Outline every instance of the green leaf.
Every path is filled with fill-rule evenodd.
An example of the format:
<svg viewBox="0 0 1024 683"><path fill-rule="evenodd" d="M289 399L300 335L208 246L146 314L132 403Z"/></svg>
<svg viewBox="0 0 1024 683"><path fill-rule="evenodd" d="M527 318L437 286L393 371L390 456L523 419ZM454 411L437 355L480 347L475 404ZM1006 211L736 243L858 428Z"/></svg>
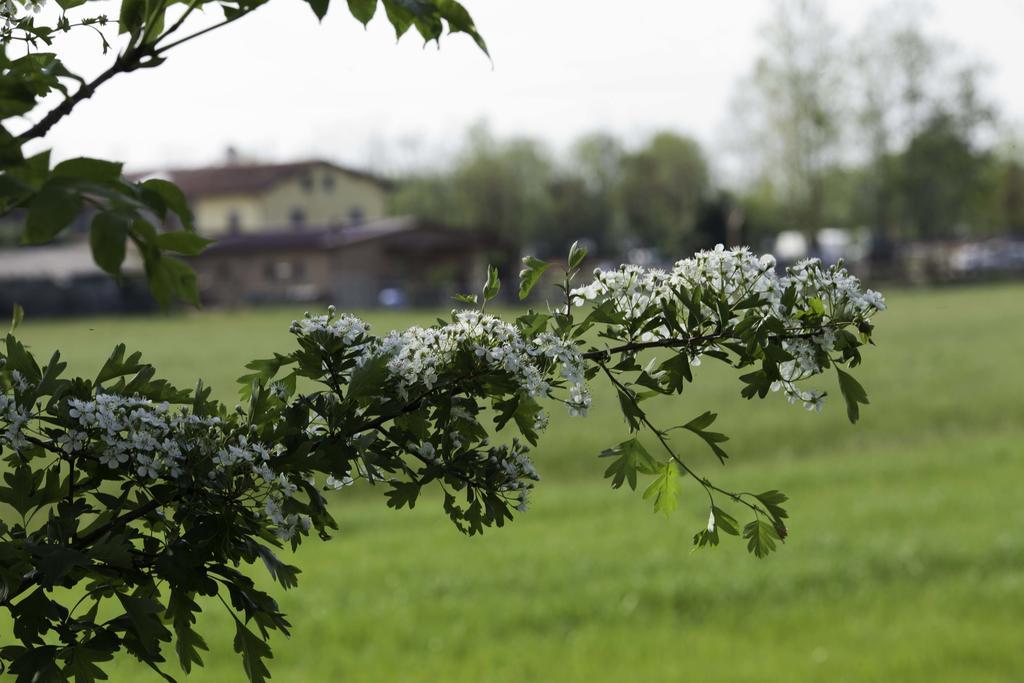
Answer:
<svg viewBox="0 0 1024 683"><path fill-rule="evenodd" d="M121 267L126 255L126 242L132 222L132 217L116 210L98 213L93 219L90 230L90 244L94 260L106 273L119 276Z"/></svg>
<svg viewBox="0 0 1024 683"><path fill-rule="evenodd" d="M251 631L236 617L236 633L233 644L235 652L242 654L243 667L248 679L253 683L262 683L270 677L270 673L263 660L272 658L272 652L268 644Z"/></svg>
<svg viewBox="0 0 1024 683"><path fill-rule="evenodd" d="M730 535L737 536L740 534L739 527L737 520L729 514L717 506L713 506L711 514L714 520L714 525L716 529L724 532Z"/></svg>
<svg viewBox="0 0 1024 683"><path fill-rule="evenodd" d="M552 264L541 260L532 256L528 256L523 258L524 269L520 271L520 282L518 295L520 300L525 299L544 273Z"/></svg>
<svg viewBox="0 0 1024 683"><path fill-rule="evenodd" d="M235 381L243 385L242 398L249 399L251 389L254 384L265 385L273 379L283 366L295 362L293 358L275 353L274 358L264 359L256 359L246 363L245 368L256 371L242 376Z"/></svg>
<svg viewBox="0 0 1024 683"><path fill-rule="evenodd" d="M661 466L659 474L644 492L643 499L648 500L653 499L655 512L661 512L667 516L678 507L679 486L678 481L678 469L672 461L667 461Z"/></svg>
<svg viewBox="0 0 1024 683"><path fill-rule="evenodd" d="M285 563L278 558L271 549L258 543L254 544L259 555L272 578L280 584L286 589L292 588L298 586L298 581L297 577L300 571L297 567Z"/></svg>
<svg viewBox="0 0 1024 683"><path fill-rule="evenodd" d="M185 230L162 233L157 236L157 245L160 249L179 253L190 256L194 256L200 254L213 240L202 237L197 233Z"/></svg>
<svg viewBox="0 0 1024 683"><path fill-rule="evenodd" d="M535 428L538 415L541 413L542 409L538 402L524 393L519 396L513 416L517 426L523 435L531 445L537 446L539 437Z"/></svg>
<svg viewBox="0 0 1024 683"><path fill-rule="evenodd" d="M347 0L349 9L352 15L365 26L373 17L375 13L378 4L377 0Z"/></svg>
<svg viewBox="0 0 1024 683"><path fill-rule="evenodd" d="M838 368L838 365L836 368L838 375L840 388L846 403L848 417L851 423L856 423L859 418L859 404L863 404L867 405L869 401L865 390L853 376Z"/></svg>
<svg viewBox="0 0 1024 683"><path fill-rule="evenodd" d="M125 631L125 646L132 652L145 659L154 660L158 657L162 642L171 641L171 633L163 624L159 617L161 606L155 599L132 596L116 593L117 597L125 611L124 615L116 620Z"/></svg>
<svg viewBox="0 0 1024 683"><path fill-rule="evenodd" d="M39 584L45 587L50 587L57 584L70 572L76 568L89 566L90 562L82 552L68 546L53 544L40 544L32 546L31 550L36 568L40 575Z"/></svg>
<svg viewBox="0 0 1024 683"><path fill-rule="evenodd" d="M630 390L616 387L618 397L621 411L628 424L632 432L638 431L645 415L638 405L638 397Z"/></svg>
<svg viewBox="0 0 1024 683"><path fill-rule="evenodd" d="M694 432L695 433L699 433L712 424L717 417L717 414L707 410L706 412L695 418L683 426L684 428Z"/></svg>
<svg viewBox="0 0 1024 683"><path fill-rule="evenodd" d="M658 472L658 463L649 453L636 437L623 442L613 449L607 450L601 453L599 457L616 457L606 470L604 476L612 479L612 488L620 488L623 482L627 482L630 488L636 490L637 473L652 474Z"/></svg>
<svg viewBox="0 0 1024 683"><path fill-rule="evenodd" d="M40 646L23 649L23 653L12 660L9 673L17 675L13 683L67 683L67 680L56 664L58 648L53 645Z"/></svg>
<svg viewBox="0 0 1024 683"><path fill-rule="evenodd" d="M92 683L98 680L107 680L109 676L95 663L110 661L113 657L113 652L93 649L83 645L76 645L66 650L64 655L66 663L62 672L77 683Z"/></svg>
<svg viewBox="0 0 1024 683"><path fill-rule="evenodd" d="M185 196L178 186L171 182L161 179L150 179L142 182L141 187L148 192L153 193L166 207L176 214L186 230L194 231L194 218Z"/></svg>
<svg viewBox="0 0 1024 683"><path fill-rule="evenodd" d="M477 295L457 294L452 298L457 302L474 306L477 306L479 303L479 299Z"/></svg>
<svg viewBox="0 0 1024 683"><path fill-rule="evenodd" d="M485 302L492 300L496 297L500 289L500 281L497 268L492 265L488 265L487 280L483 289L483 298Z"/></svg>
<svg viewBox="0 0 1024 683"><path fill-rule="evenodd" d="M81 196L67 189L63 185L47 182L30 202L22 241L26 244L36 245L49 242L75 219L82 209L83 201Z"/></svg>
<svg viewBox="0 0 1024 683"><path fill-rule="evenodd" d="M720 538L719 531L735 536L739 535L738 523L731 515L716 506L712 506L706 528L701 530L694 536L693 541L695 548L701 548L707 546L718 546Z"/></svg>
<svg viewBox="0 0 1024 683"><path fill-rule="evenodd" d="M203 638L192 628L196 622L196 615L200 612L200 608L190 595L180 591L172 591L167 605L166 616L170 620L176 636L175 648L181 668L186 674L190 673L193 663L203 667L203 661L198 650L209 651Z"/></svg>
<svg viewBox="0 0 1024 683"><path fill-rule="evenodd" d="M66 178L100 183L111 182L120 179L122 171L122 164L105 160L81 157L63 161L55 166L52 173L53 178Z"/></svg>
<svg viewBox="0 0 1024 683"><path fill-rule="evenodd" d="M9 333L13 334L23 320L24 318L24 308L19 303L15 303L13 307L11 327Z"/></svg>
<svg viewBox="0 0 1024 683"><path fill-rule="evenodd" d="M727 453L718 444L729 440L729 437L721 433L705 431L705 428L711 425L717 417L716 413L707 411L682 427L700 436L708 445L723 464L728 457Z"/></svg>
<svg viewBox="0 0 1024 683"><path fill-rule="evenodd" d="M386 15L395 30L396 38L400 39L412 24L415 16L404 5L400 0L383 0ZM415 0L413 0L412 5L416 6Z"/></svg>
<svg viewBox="0 0 1024 683"><path fill-rule="evenodd" d="M421 489L420 483L415 482L407 482L395 481L390 483L391 489L385 492L387 498L386 505L391 508L399 509L407 505L410 509L414 508L417 499Z"/></svg>
<svg viewBox="0 0 1024 683"><path fill-rule="evenodd" d="M346 395L348 399L371 397L379 394L381 385L387 380L387 358L383 356L375 356L358 367L352 372Z"/></svg>
<svg viewBox="0 0 1024 683"><path fill-rule="evenodd" d="M16 370L20 372L32 382L38 381L41 376L41 371L35 359L13 335L8 334L5 340L7 351L5 368L8 370Z"/></svg>
<svg viewBox="0 0 1024 683"><path fill-rule="evenodd" d="M747 524L743 530L743 537L748 540L747 547L749 552L753 553L756 557L761 558L765 557L776 549L776 541L780 540L774 526L763 520L758 519Z"/></svg>
<svg viewBox="0 0 1024 683"><path fill-rule="evenodd" d="M489 55L489 51L483 37L479 34L469 13L457 0L440 0L437 4L441 16L448 22L449 32L460 32L465 33L471 37L484 54Z"/></svg>
<svg viewBox="0 0 1024 683"><path fill-rule="evenodd" d="M127 361L124 356L126 351L126 345L122 343L116 346L95 379L95 383L99 385L111 379L128 375L134 375L145 366L139 362L141 358L141 352L135 352L129 356Z"/></svg>
<svg viewBox="0 0 1024 683"><path fill-rule="evenodd" d="M199 306L199 297L196 276L194 272L188 265L174 258L156 256L147 260L147 274L151 292L161 306L166 307L176 297L195 306Z"/></svg>
<svg viewBox="0 0 1024 683"><path fill-rule="evenodd" d="M786 495L779 491L775 490L771 490L759 494L755 494L755 498L760 501L772 518L777 532L780 538L785 538L786 532L784 521L788 516L787 511L781 506L789 499Z"/></svg>
<svg viewBox="0 0 1024 683"><path fill-rule="evenodd" d="M588 252L585 247L580 247L578 241L575 241L572 245L569 253L568 262L570 271L576 270L581 264L586 257Z"/></svg>
<svg viewBox="0 0 1024 683"><path fill-rule="evenodd" d="M133 38L140 34L145 18L146 5L145 0L123 0L121 4L119 19L119 34L130 33Z"/></svg>
<svg viewBox="0 0 1024 683"><path fill-rule="evenodd" d="M311 7L318 20L322 20L326 14L328 9L330 0L306 0L307 4Z"/></svg>
<svg viewBox="0 0 1024 683"><path fill-rule="evenodd" d="M664 381L670 392L677 393L682 393L685 382L692 382L692 373L689 358L685 352L680 352L671 356L660 364L659 370L666 372Z"/></svg>
<svg viewBox="0 0 1024 683"><path fill-rule="evenodd" d="M14 618L13 633L15 637L27 644L41 643L39 638L51 630L51 623L58 622L67 616L67 610L57 602L48 598L43 588L38 588L20 601L11 608L11 613Z"/></svg>

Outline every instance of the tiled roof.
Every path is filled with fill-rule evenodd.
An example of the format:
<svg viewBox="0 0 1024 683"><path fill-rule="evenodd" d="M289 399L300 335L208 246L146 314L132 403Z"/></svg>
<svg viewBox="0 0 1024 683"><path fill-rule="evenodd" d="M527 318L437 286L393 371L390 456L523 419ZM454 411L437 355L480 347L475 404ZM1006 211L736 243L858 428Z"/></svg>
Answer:
<svg viewBox="0 0 1024 683"><path fill-rule="evenodd" d="M448 248L482 246L501 247L502 243L495 236L485 233L451 229L414 216L401 216L381 219L353 226L330 227L321 229L302 229L286 228L221 236L204 251L203 255L217 255L243 252L257 252L312 249L321 250L341 249L359 243L402 236L393 246L412 251L436 248Z"/></svg>
<svg viewBox="0 0 1024 683"><path fill-rule="evenodd" d="M354 177L389 187L391 182L370 173L349 168L321 160L308 160L296 162L277 164L239 164L191 169L172 169L134 174L135 179L160 177L173 181L189 197L224 194L250 194L264 191L279 183L318 167L331 168Z"/></svg>

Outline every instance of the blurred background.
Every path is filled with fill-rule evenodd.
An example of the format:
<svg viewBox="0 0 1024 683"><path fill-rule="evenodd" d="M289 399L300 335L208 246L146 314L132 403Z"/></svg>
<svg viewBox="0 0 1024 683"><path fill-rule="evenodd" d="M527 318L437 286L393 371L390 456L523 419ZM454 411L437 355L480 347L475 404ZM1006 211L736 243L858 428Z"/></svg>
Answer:
<svg viewBox="0 0 1024 683"><path fill-rule="evenodd" d="M979 3L902 1L878 3L798 0L705 6L644 2L625 13L613 3L487 4L472 8L489 41L493 62L462 37L450 37L439 50L410 39L398 44L382 21L364 29L340 12L322 25L284 0L187 47L159 69L113 81L39 144L53 148L55 159L91 154L124 160L137 177L166 177L181 184L196 211L198 230L219 242L195 262L206 304L231 306L292 301L330 301L343 306L443 306L454 293L475 287L488 260L514 275L520 254L559 257L575 239L587 244L595 264L669 264L687 253L719 243L772 251L783 263L818 254L828 261L842 257L865 278L921 285L986 280L1024 274L1024 47L1024 5L1016 0L987 0ZM81 216L79 240L44 249L0 251L1 306L20 301L37 314L132 311L153 308L144 286L129 277L119 289L90 264L85 241L90 216ZM87 33L60 46L71 62L102 68L107 60ZM0 244L15 242L22 217L13 213L0 226ZM303 50L286 49L300 35Z"/></svg>
<svg viewBox="0 0 1024 683"><path fill-rule="evenodd" d="M277 595L295 623L293 638L275 642L275 681L622 681L646 679L740 681L1018 681L1024 671L1024 512L1017 503L1024 465L1024 148L1024 3L1019 0L640 2L466 2L490 48L493 62L461 36L425 48L410 36L398 44L382 20L364 29L339 10L319 25L301 3L277 0L235 25L185 47L158 69L110 83L45 140L57 159L89 154L124 160L135 176L173 179L187 192L201 232L217 241L193 261L205 308L157 313L136 263L117 284L91 264L84 215L78 235L48 247L14 248L21 216L9 215L0 230L0 309L22 302L28 313L19 333L40 355L59 347L74 372L89 375L121 340L185 387L199 375L229 402L244 363L289 346L288 321L327 302L360 313L381 333L445 316L454 293L478 290L487 263L500 263L508 294L522 254L561 259L575 239L589 246L591 267L629 262L658 266L719 243L775 253L782 265L809 256L844 260L889 300L858 376L872 400L854 429L832 396L823 415L808 414L778 398L745 402L729 368L701 367L687 394L654 410L657 423L717 411L733 459L723 471L701 444L675 439L696 468L732 488L780 488L792 497L790 538L777 556L757 562L737 543L692 554L691 537L704 523L699 491L670 520L653 516L640 496L608 490L598 453L626 434L610 390L595 386L593 415L584 421L557 414L534 457L543 478L531 509L508 528L471 539L458 535L429 496L413 512L385 510L377 490L347 490L332 501L341 529L333 541L300 550L301 589ZM238 663L228 636L215 637L196 680L236 680ZM65 46L71 60L103 69L107 59L84 35ZM211 607L204 616L213 633L228 633L228 616ZM154 678L122 660L116 681ZM532 304L542 306L552 290L539 285Z"/></svg>

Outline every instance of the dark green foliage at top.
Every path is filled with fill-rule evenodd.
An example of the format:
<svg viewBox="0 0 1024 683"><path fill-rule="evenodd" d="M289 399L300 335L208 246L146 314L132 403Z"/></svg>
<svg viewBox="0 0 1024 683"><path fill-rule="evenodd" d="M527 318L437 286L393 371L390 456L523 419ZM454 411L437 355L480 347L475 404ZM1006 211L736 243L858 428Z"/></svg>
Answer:
<svg viewBox="0 0 1024 683"><path fill-rule="evenodd" d="M62 11L54 25L48 25L16 1L12 16L0 33L0 217L21 209L26 216L21 242L28 245L45 244L61 237L83 215L89 220L89 241L96 264L117 278L130 248L140 253L151 293L163 307L176 300L198 305L197 279L178 256L191 256L201 252L208 242L194 233L193 217L183 193L172 183L159 179L136 180L123 176L121 164L103 159L77 158L52 165L48 151L25 157L24 145L42 137L81 102L93 96L104 82L122 73L160 66L174 47L206 33L205 29L189 32L189 17L195 12L221 11L225 18L218 26L234 22L263 5L267 0L200 0L183 4L164 0L122 0L117 17L90 13L94 3L89 0L59 0ZM379 3L399 38L413 27L425 41L440 41L443 32L468 34L485 54L487 46L466 9L457 0L349 0L343 7L364 24L374 17ZM128 42L107 70L91 81L84 80L50 50L59 35L83 28L97 32L105 54L110 48L111 32L128 36ZM306 0L318 19L328 12L329 0ZM10 132L25 115L39 120L18 136ZM57 96L59 104L47 112L39 111L43 98Z"/></svg>

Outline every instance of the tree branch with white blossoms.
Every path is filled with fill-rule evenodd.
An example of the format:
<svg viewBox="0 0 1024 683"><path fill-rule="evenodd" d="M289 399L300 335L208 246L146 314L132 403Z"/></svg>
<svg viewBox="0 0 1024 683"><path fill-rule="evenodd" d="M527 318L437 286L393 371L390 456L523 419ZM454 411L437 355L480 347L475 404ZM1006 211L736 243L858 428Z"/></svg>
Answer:
<svg viewBox="0 0 1024 683"><path fill-rule="evenodd" d="M709 430L717 415L708 411L667 430L654 425L643 406L653 398L681 393L701 360L718 360L740 369L741 395L764 397L774 390L818 410L826 395L802 388L803 383L834 368L851 421L868 398L844 367L858 364L884 300L838 266L807 260L779 275L773 259L738 249L702 252L665 271L630 266L595 272L592 284L571 288L586 254L574 246L560 287L565 303L547 312L530 311L509 322L484 312L500 285L493 269L481 297L459 297L476 308L453 311L451 321L374 336L366 322L333 309L292 322L296 349L249 363L240 381L244 404L229 410L200 382L194 391L178 390L119 345L95 378L67 378L58 353L43 365L11 334L0 356L0 449L6 470L0 492L0 605L12 615L16 642L0 646L0 661L21 680L95 680L113 655L123 650L163 673L170 642L184 673L201 664L205 643L194 627L201 605L215 596L231 614L245 671L254 682L267 678L268 634L290 628L276 602L241 569L259 561L284 588L296 586L299 570L277 557L284 545L295 549L312 534L326 540L335 528L327 492L363 483L383 490L389 508L414 507L426 486L438 486L444 511L461 531L472 535L505 523L528 507L528 494L540 477L528 453L549 423L544 402L561 403L572 416L584 417L592 403L589 383L606 379L616 393L630 437L600 455L611 460L605 472L615 489L650 477L643 494L659 512L672 512L687 476L707 495L709 518L694 536L695 547L718 545L721 533L743 536L751 553L763 558L788 536L783 493L728 491L696 471L674 448L668 434L677 427L694 433L725 463L724 435ZM526 258L519 291L524 297L551 264ZM665 456L655 456L640 442L641 431L653 433ZM656 350L669 355L659 361L644 355Z"/></svg>

